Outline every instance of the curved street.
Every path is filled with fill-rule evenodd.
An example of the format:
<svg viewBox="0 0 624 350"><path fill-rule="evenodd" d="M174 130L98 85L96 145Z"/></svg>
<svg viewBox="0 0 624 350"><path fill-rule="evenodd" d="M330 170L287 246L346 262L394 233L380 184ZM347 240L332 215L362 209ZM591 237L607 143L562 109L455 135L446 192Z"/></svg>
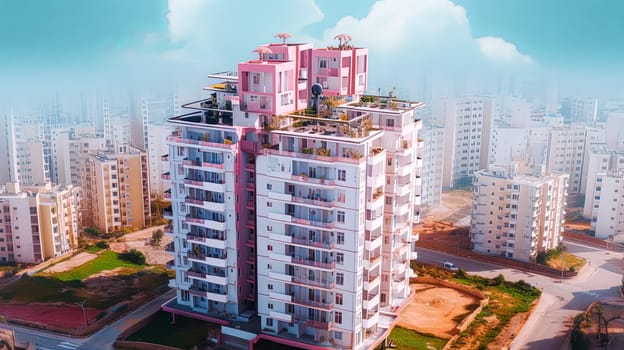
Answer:
<svg viewBox="0 0 624 350"><path fill-rule="evenodd" d="M511 350L568 349L566 338L571 319L579 313L585 310L592 301L602 299L612 299L619 298L619 292L624 264L623 253L608 251L572 242L565 242L568 251L587 260L588 264L582 269L577 277L562 281L558 279L463 258L429 250L418 248L418 261L439 265L446 260L453 262L468 273L480 275L486 277L494 277L501 274L508 280L513 281L523 280L541 289L543 293L538 305L518 336L514 339L511 345Z"/></svg>

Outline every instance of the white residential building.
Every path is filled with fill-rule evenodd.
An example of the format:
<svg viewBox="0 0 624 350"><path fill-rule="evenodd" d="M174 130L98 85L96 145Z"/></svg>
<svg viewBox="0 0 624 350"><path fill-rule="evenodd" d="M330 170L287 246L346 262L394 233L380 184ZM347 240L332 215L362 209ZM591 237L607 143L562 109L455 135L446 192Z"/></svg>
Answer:
<svg viewBox="0 0 624 350"><path fill-rule="evenodd" d="M586 184L584 205L583 212L583 216L586 218L591 218L594 211L596 182L598 175L607 173L610 169L612 153L609 149L607 143L591 143L589 149L589 154L587 167L588 171L586 175Z"/></svg>
<svg viewBox="0 0 624 350"><path fill-rule="evenodd" d="M486 170L480 171L475 174L473 185L474 192L471 223L471 238L475 252L503 256L523 261L528 261L535 257L538 252L556 248L561 241L567 192L568 174L553 174L538 177L518 174L518 164L513 164L507 167L492 165Z"/></svg>
<svg viewBox="0 0 624 350"><path fill-rule="evenodd" d="M424 211L440 206L441 202L444 156L444 127L424 126L419 135L424 140L422 175L422 188L421 193L422 201L421 206Z"/></svg>
<svg viewBox="0 0 624 350"><path fill-rule="evenodd" d="M443 177L443 186L450 188L457 187L458 183L469 184L474 172L486 168L489 156L489 142L491 125L495 111L496 105L492 99L481 97L463 97L443 100L435 104L433 109L434 125L445 127L445 147Z"/></svg>
<svg viewBox="0 0 624 350"><path fill-rule="evenodd" d="M219 81L205 88L206 98L182 106L196 111L169 119L178 130L168 138L170 170L162 176L171 182L171 208L165 215L173 220L166 233L173 236L174 259L167 265L176 270L176 278L169 283L177 290L176 300L164 306L165 311L183 314L220 323L224 342L241 349L263 337L290 346L316 346L329 349L372 349L387 336L397 315L396 308L408 300L413 223L417 223L421 204L421 145L417 136L421 121L414 121L414 111L422 105L379 95L360 98L366 89L368 51L343 44L336 48L313 49L311 44L270 44L257 49L271 54L238 64L238 71L210 75ZM244 322L253 318L259 316L254 331L233 328L230 320ZM314 113L307 109L321 93L326 97Z"/></svg>
<svg viewBox="0 0 624 350"><path fill-rule="evenodd" d="M519 127L512 127L505 123L498 121L495 122L491 132L489 159L489 164L506 164L518 158L526 159L527 143L529 128Z"/></svg>
<svg viewBox="0 0 624 350"><path fill-rule="evenodd" d="M149 177L151 196L154 198L158 198L162 199L164 197L171 198L170 187L170 182L162 179L162 174L166 172L169 168L169 163L167 155L169 151L169 147L165 141L169 135L171 135L175 128L170 125L162 123L156 124L148 124L147 129L147 133L148 137L147 146Z"/></svg>
<svg viewBox="0 0 624 350"><path fill-rule="evenodd" d="M598 174L596 178L594 193L594 203L591 218L591 229L597 238L606 239L620 235L624 232L624 170L616 170L605 173Z"/></svg>

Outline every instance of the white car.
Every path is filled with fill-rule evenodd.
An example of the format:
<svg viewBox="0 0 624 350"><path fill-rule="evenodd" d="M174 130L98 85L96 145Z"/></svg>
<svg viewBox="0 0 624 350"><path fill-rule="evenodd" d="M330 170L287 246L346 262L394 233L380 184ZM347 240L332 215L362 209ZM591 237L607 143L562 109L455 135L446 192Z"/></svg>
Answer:
<svg viewBox="0 0 624 350"><path fill-rule="evenodd" d="M443 267L448 270L453 271L458 271L459 269L454 263L447 261L446 260L443 264Z"/></svg>

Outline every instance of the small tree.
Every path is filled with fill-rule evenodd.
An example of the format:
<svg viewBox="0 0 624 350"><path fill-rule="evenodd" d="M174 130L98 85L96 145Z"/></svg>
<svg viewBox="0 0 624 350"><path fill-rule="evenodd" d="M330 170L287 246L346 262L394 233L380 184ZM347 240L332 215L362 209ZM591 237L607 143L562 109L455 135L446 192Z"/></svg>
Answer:
<svg viewBox="0 0 624 350"><path fill-rule="evenodd" d="M146 261L146 258L144 254L136 249L131 249L130 251L122 253L119 254L119 258L128 262L138 265L144 265Z"/></svg>
<svg viewBox="0 0 624 350"><path fill-rule="evenodd" d="M164 235L164 233L160 228L152 233L152 243L151 241L152 246L159 247L160 247L161 242Z"/></svg>
<svg viewBox="0 0 624 350"><path fill-rule="evenodd" d="M83 230L88 234L98 237L102 235L102 233L99 229L92 227L87 227Z"/></svg>

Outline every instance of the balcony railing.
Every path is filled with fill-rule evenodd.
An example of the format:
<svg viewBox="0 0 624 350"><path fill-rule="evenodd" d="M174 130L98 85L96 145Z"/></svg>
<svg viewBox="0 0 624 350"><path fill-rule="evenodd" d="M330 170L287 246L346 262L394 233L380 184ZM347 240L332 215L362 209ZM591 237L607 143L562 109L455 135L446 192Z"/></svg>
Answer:
<svg viewBox="0 0 624 350"><path fill-rule="evenodd" d="M291 222L304 225L317 226L325 228L331 229L335 227L335 222L325 222L312 220L308 220L299 218L292 217Z"/></svg>
<svg viewBox="0 0 624 350"><path fill-rule="evenodd" d="M335 262L324 262L313 260L306 258L292 257L292 262L293 264L297 264L309 266L326 269L334 269L335 267Z"/></svg>
<svg viewBox="0 0 624 350"><path fill-rule="evenodd" d="M335 246L335 242L323 241L316 241L310 240L306 238L300 238L292 237L292 243L321 248L329 249L333 249Z"/></svg>
<svg viewBox="0 0 624 350"><path fill-rule="evenodd" d="M297 181L301 181L309 183L319 184L331 186L335 185L335 180L331 179L309 177L306 175L300 175L293 174L291 177L292 180Z"/></svg>
<svg viewBox="0 0 624 350"><path fill-rule="evenodd" d="M266 148L261 151L265 154L268 154L286 156L294 158L298 158L315 160L329 162L339 162L346 163L357 164L361 163L365 161L365 157L353 157L331 156L323 156L298 152L283 151Z"/></svg>
<svg viewBox="0 0 624 350"><path fill-rule="evenodd" d="M204 162L189 160L188 159L183 161L183 165L201 167L207 167L220 169L224 169L224 163L220 163Z"/></svg>
<svg viewBox="0 0 624 350"><path fill-rule="evenodd" d="M292 282L295 283L307 285L317 287L329 289L331 289L335 288L335 282L334 282L330 280L311 280L309 279L296 276L291 276L292 278Z"/></svg>
<svg viewBox="0 0 624 350"><path fill-rule="evenodd" d="M334 202L333 201L325 200L321 198L315 199L306 198L302 197L298 197L293 195L291 199L292 201L293 202L298 203L302 203L319 206L330 208L334 206Z"/></svg>
<svg viewBox="0 0 624 350"><path fill-rule="evenodd" d="M214 147L228 149L232 149L234 146L234 144L230 144L220 143L216 142L202 141L186 138L172 136L168 136L170 137L167 137L167 141L184 144L198 145L201 146Z"/></svg>

